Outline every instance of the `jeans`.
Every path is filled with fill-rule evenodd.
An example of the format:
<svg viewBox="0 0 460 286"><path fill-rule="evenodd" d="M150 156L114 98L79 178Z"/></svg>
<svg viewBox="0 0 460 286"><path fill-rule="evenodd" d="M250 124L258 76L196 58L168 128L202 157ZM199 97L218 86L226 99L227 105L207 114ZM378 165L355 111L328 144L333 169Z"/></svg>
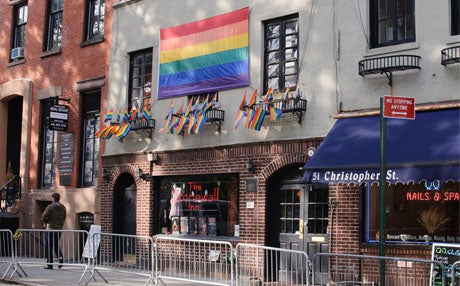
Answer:
<svg viewBox="0 0 460 286"><path fill-rule="evenodd" d="M52 252L54 251L55 256L59 258L59 263L63 263L63 256L61 251L59 248L59 242L62 232L60 231L57 231L53 232L45 232L44 239L45 237L45 256L47 260L48 266L52 266L53 260L53 254Z"/></svg>

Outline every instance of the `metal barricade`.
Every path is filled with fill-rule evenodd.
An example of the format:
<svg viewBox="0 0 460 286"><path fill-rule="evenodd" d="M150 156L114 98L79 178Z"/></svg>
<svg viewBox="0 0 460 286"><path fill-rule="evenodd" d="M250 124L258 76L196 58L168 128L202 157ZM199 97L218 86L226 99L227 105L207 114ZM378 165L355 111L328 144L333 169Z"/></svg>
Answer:
<svg viewBox="0 0 460 286"><path fill-rule="evenodd" d="M14 240L15 258L15 263L23 272L27 277L27 275L20 265L25 264L36 264L53 267L59 267L72 266L83 267L84 271L79 282L80 283L84 274L89 266L89 260L82 257L83 247L88 236L88 232L81 230L56 230L34 229L18 229ZM58 248L62 255L62 259L58 258L60 254L56 252L54 247L48 249L49 253L53 259L47 263L46 254L46 242L48 237L48 243L53 240L54 236L58 242ZM20 275L15 269L11 276L16 272Z"/></svg>
<svg viewBox="0 0 460 286"><path fill-rule="evenodd" d="M452 264L450 280L451 281L451 285L460 285L460 260L458 261L457 261Z"/></svg>
<svg viewBox="0 0 460 286"><path fill-rule="evenodd" d="M311 265L306 252L302 251L240 243L236 247L236 272L235 274L236 286L250 286L269 285L269 284L286 286L293 285L309 285L309 270Z"/></svg>
<svg viewBox="0 0 460 286"><path fill-rule="evenodd" d="M431 272L433 267L436 266L442 271L442 285L445 285L445 267L439 262L428 260L409 258L345 254L325 253L318 253L313 256L312 262L313 266L312 273L313 285L383 285L412 286L431 286Z"/></svg>
<svg viewBox="0 0 460 286"><path fill-rule="evenodd" d="M160 280L164 278L192 282L198 282L203 284L220 285L233 285L234 261L233 248L230 242L224 241L216 241L196 239L188 239L170 236L166 237L161 236L155 238L158 256L158 270L156 278Z"/></svg>
<svg viewBox="0 0 460 286"><path fill-rule="evenodd" d="M113 271L144 276L148 278L145 282L145 286L153 281L156 270L155 246L152 237L120 234L104 233L95 232L92 236L90 240L92 244L91 251L89 255L91 261L91 276L87 282L86 285L95 279L95 274L98 274L106 283L110 283L102 274L100 270Z"/></svg>
<svg viewBox="0 0 460 286"><path fill-rule="evenodd" d="M1 279L4 279L11 268L13 267L14 263L13 235L11 231L12 230L5 229L0 229L0 265L6 265L6 269L3 274ZM3 266L2 268L1 269L3 270Z"/></svg>

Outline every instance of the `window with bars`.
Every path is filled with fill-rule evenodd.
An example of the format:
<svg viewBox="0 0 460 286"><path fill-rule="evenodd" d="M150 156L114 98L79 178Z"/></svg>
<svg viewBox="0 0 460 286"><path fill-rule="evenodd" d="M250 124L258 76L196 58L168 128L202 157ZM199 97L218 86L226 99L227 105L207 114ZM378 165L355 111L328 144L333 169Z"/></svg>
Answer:
<svg viewBox="0 0 460 286"><path fill-rule="evenodd" d="M129 87L128 103L129 109L140 109L147 106L151 103L151 90L152 68L152 53L151 49L131 54L130 59Z"/></svg>
<svg viewBox="0 0 460 286"><path fill-rule="evenodd" d="M280 207L281 211L280 216L280 233L294 234L299 230L300 212L301 205L300 201L301 191L300 189L282 189L280 192Z"/></svg>
<svg viewBox="0 0 460 286"><path fill-rule="evenodd" d="M28 17L28 5L27 3L23 3L14 7L14 27L13 42L13 46L12 48L24 47L25 45L26 28Z"/></svg>
<svg viewBox="0 0 460 286"><path fill-rule="evenodd" d="M371 48L393 45L415 41L415 15L414 0L369 0L370 6L370 30Z"/></svg>
<svg viewBox="0 0 460 286"><path fill-rule="evenodd" d="M299 68L298 49L299 51L299 35L298 14L286 17L272 20L264 22L264 42L265 46L264 57L264 94L270 87L276 92L284 92L286 87L295 88L297 83Z"/></svg>
<svg viewBox="0 0 460 286"><path fill-rule="evenodd" d="M41 187L46 188L50 188L55 186L56 170L56 161L57 139L57 132L49 129L49 125L50 121L49 114L50 106L55 102L52 100L44 100L41 102L42 122L42 132L41 136L42 140L41 159Z"/></svg>
<svg viewBox="0 0 460 286"><path fill-rule="evenodd" d="M45 50L48 51L54 48L61 46L62 34L62 26L63 4L64 0L48 0L48 12L47 31L45 45L46 43Z"/></svg>
<svg viewBox="0 0 460 286"><path fill-rule="evenodd" d="M97 37L102 37L104 34L104 29L105 7L105 0L88 0L87 3L86 36L86 40L90 40Z"/></svg>

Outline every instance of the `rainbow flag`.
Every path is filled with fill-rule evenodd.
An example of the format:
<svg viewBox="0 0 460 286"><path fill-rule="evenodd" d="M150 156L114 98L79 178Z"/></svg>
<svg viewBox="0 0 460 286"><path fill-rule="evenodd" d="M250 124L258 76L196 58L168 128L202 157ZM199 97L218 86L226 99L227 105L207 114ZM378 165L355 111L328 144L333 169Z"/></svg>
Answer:
<svg viewBox="0 0 460 286"><path fill-rule="evenodd" d="M207 120L207 118L204 114L200 114L197 119L197 120L195 124L194 134L202 134L203 128Z"/></svg>
<svg viewBox="0 0 460 286"><path fill-rule="evenodd" d="M246 90L245 90L242 100L239 107L239 110L244 110L244 109L246 105Z"/></svg>
<svg viewBox="0 0 460 286"><path fill-rule="evenodd" d="M107 113L106 118L105 116L104 122L112 121L113 111L113 109L110 109Z"/></svg>
<svg viewBox="0 0 460 286"><path fill-rule="evenodd" d="M256 101L257 93L257 89L254 89L256 90L252 93L254 94L252 95L248 105L249 108L251 108L255 105Z"/></svg>
<svg viewBox="0 0 460 286"><path fill-rule="evenodd" d="M102 135L108 127L109 126L103 126L100 130L95 133L95 137L98 138L102 138Z"/></svg>
<svg viewBox="0 0 460 286"><path fill-rule="evenodd" d="M134 109L131 113L129 119L131 121L133 121L137 119L138 117L138 113L139 109Z"/></svg>
<svg viewBox="0 0 460 286"><path fill-rule="evenodd" d="M119 122L120 122L121 117L121 113L122 113L121 109L119 109L116 117L116 121Z"/></svg>
<svg viewBox="0 0 460 286"><path fill-rule="evenodd" d="M271 122L280 121L281 119L282 114L282 110L274 107L272 106L270 106L270 120Z"/></svg>
<svg viewBox="0 0 460 286"><path fill-rule="evenodd" d="M190 94L202 93L239 87L249 85L249 40L248 33L249 7L194 22L166 28L160 29L160 57L158 99L162 99Z"/></svg>
<svg viewBox="0 0 460 286"><path fill-rule="evenodd" d="M124 123L119 129L115 135L117 137L120 139L124 138L129 132L131 129L131 125L127 123Z"/></svg>
<svg viewBox="0 0 460 286"><path fill-rule="evenodd" d="M253 113L253 117L249 128L252 129L259 131L263 122L266 111L265 110L257 107Z"/></svg>
<svg viewBox="0 0 460 286"><path fill-rule="evenodd" d="M150 108L150 106L144 106L142 112L142 117L143 121L144 121L148 124L150 124L151 120L151 115L149 110Z"/></svg>
<svg viewBox="0 0 460 286"><path fill-rule="evenodd" d="M234 124L234 130L237 130L238 128L238 127L246 115L246 112L242 110L238 110L237 116Z"/></svg>
<svg viewBox="0 0 460 286"><path fill-rule="evenodd" d="M125 113L124 111L123 118L126 123L127 122L129 121L130 115L129 108L126 108Z"/></svg>

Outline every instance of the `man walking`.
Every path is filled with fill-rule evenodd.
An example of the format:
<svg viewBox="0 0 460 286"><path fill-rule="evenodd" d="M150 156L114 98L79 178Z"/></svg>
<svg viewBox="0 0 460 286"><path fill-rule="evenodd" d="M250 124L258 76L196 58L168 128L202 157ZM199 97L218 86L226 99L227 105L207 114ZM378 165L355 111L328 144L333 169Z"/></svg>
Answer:
<svg viewBox="0 0 460 286"><path fill-rule="evenodd" d="M45 266L45 269L53 269L53 251L59 259L59 268L63 267L62 266L63 260L63 256L61 251L59 247L59 242L62 232L57 230L62 230L66 217L66 208L60 202L60 196L57 192L52 194L53 202L49 205L48 205L42 215L42 220L46 225L46 229L53 230L49 232L45 232L45 256L47 260L47 266Z"/></svg>

